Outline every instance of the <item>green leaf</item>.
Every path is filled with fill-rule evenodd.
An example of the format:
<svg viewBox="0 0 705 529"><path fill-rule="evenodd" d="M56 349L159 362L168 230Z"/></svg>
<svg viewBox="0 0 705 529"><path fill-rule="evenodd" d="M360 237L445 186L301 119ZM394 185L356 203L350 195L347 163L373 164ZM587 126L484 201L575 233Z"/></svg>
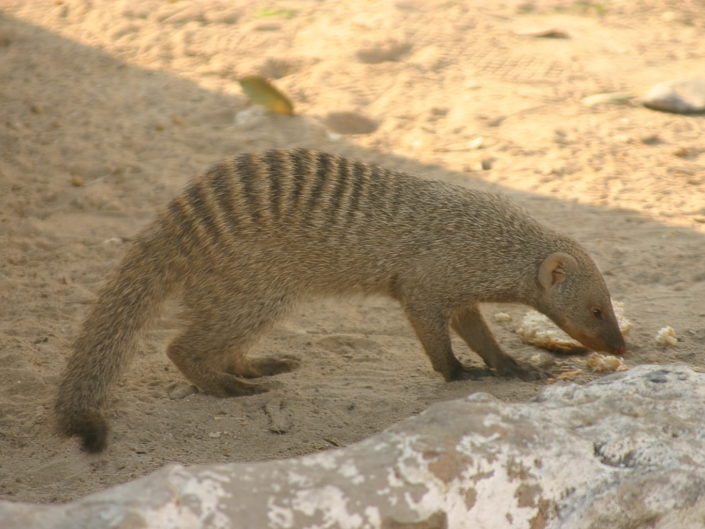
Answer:
<svg viewBox="0 0 705 529"><path fill-rule="evenodd" d="M289 115L294 115L294 110L293 105L289 98L280 91L264 78L259 76L246 76L238 80L243 90L252 102L263 106L273 112Z"/></svg>

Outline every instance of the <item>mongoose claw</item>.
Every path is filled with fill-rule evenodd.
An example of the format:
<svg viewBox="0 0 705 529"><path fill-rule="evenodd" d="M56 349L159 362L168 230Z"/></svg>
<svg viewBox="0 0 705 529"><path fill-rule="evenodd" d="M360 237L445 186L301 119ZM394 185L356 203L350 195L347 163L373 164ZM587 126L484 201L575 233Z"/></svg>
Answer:
<svg viewBox="0 0 705 529"><path fill-rule="evenodd" d="M292 355L282 355L282 356L253 359L251 367L258 374L254 376L270 376L291 371L299 367L302 361L297 357Z"/></svg>
<svg viewBox="0 0 705 529"><path fill-rule="evenodd" d="M207 387L203 387L203 385L199 385L199 389L204 393L219 397L232 397L253 395L266 392L270 390L279 387L279 384L275 382L259 383L254 383L239 377L225 373L220 373L215 381Z"/></svg>

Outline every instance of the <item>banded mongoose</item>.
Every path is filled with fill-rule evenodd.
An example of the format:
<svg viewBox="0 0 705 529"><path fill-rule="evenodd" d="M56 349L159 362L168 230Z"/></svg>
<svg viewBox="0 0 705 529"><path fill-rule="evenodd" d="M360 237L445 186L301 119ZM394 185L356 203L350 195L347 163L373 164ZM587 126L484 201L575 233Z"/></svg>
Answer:
<svg viewBox="0 0 705 529"><path fill-rule="evenodd" d="M521 375L527 372L496 343L477 306L482 302L516 302L529 305L550 317L566 332L592 350L622 353L625 348L604 280L592 260L578 243L545 227L501 196L412 176L322 152L300 149L240 155L217 165L188 185L134 241L115 276L104 287L78 335L59 389L56 411L62 434L79 436L86 451L103 451L109 427L101 413L109 388L133 352L137 334L177 286L182 294L188 325L166 350L169 357L189 381L205 393L221 397L254 394L267 389L250 379L291 370L298 364L295 358L250 359L246 349L300 298L356 292L386 294L399 301L434 368L449 382L469 373L452 352L448 327L458 333L492 370L501 375Z"/></svg>

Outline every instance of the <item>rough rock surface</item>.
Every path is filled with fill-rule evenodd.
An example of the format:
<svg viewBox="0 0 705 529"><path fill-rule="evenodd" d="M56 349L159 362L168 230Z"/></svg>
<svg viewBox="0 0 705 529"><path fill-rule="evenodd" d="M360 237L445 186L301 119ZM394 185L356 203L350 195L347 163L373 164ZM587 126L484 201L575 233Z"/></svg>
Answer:
<svg viewBox="0 0 705 529"><path fill-rule="evenodd" d="M642 366L625 373L611 375L586 386L568 385L548 387L535 402L507 404L482 393L438 405L369 439L346 448L288 460L248 464L227 464L187 467L171 465L141 479L62 505L38 505L0 502L2 528L270 528L501 528L702 528L705 524L705 375L681 366Z"/></svg>
<svg viewBox="0 0 705 529"><path fill-rule="evenodd" d="M646 106L653 109L669 112L685 114L698 113L705 113L705 79L694 79L696 80L673 81L663 82L653 86L644 98L643 103Z"/></svg>

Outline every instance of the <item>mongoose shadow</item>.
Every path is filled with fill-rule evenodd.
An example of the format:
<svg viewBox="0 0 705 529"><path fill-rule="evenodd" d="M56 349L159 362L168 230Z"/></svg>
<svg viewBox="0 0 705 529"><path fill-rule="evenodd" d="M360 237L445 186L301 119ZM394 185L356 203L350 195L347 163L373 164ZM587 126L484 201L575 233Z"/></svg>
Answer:
<svg viewBox="0 0 705 529"><path fill-rule="evenodd" d="M187 325L166 349L169 357L189 381L207 394L223 397L255 394L267 390L267 385L251 380L295 369L297 358L248 358L248 347L298 301L322 295L384 294L399 302L434 368L448 381L477 375L459 362L452 351L449 328L458 334L495 374L533 378L542 374L518 363L501 349L481 315L478 304L488 302L526 303L547 315L564 330L592 350L624 353L625 346L604 280L593 261L578 243L544 226L502 196L420 178L324 152L296 149L242 154L222 162L192 181L134 241L113 279L106 284L77 339L59 390L56 411L62 433L79 436L86 451L102 451L106 445L108 426L101 413L109 389L130 356L136 336L177 286L182 294Z"/></svg>

